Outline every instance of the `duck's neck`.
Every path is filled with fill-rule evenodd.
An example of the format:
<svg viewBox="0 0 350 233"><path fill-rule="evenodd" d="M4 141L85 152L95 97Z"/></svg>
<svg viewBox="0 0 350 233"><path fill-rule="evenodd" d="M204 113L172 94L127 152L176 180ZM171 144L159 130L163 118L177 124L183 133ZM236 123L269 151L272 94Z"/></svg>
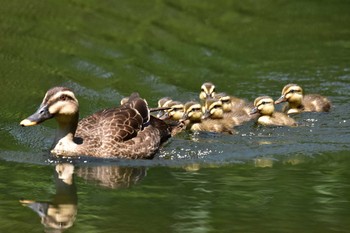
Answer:
<svg viewBox="0 0 350 233"><path fill-rule="evenodd" d="M68 151L74 149L70 147L75 147L76 145L74 142L74 136L77 128L78 122L79 114L74 114L76 115L66 116L68 115L62 116L56 116L56 117L58 124L58 129L57 129L55 138L53 146L54 149L58 148L67 150Z"/></svg>

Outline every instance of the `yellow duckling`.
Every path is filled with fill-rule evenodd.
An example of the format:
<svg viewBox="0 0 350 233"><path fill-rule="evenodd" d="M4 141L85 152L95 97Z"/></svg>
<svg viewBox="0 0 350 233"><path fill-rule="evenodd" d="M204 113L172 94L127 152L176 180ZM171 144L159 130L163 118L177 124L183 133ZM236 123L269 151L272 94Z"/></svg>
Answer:
<svg viewBox="0 0 350 233"><path fill-rule="evenodd" d="M225 113L230 113L234 114L236 118L239 118L240 123L246 122L251 120L251 119L255 117L250 115L250 110L253 106L253 104L249 103L248 103L243 99L228 95L227 94L222 92L220 93L216 93L215 90L216 89L214 84L210 82L209 82L202 84L201 89L200 98L203 102L207 99L212 98L219 99L222 103L222 107Z"/></svg>
<svg viewBox="0 0 350 233"><path fill-rule="evenodd" d="M215 94L215 86L214 84L210 82L205 82L207 83L203 83L201 87L201 91L199 95L199 98L204 101L205 99L210 98L214 98Z"/></svg>
<svg viewBox="0 0 350 233"><path fill-rule="evenodd" d="M271 97L267 96L263 96L255 99L254 104L255 107L251 110L251 114L254 114L259 113L260 115L257 122L260 124L265 125L288 126L295 126L296 122L286 114L279 112L275 112L274 103L273 99Z"/></svg>
<svg viewBox="0 0 350 233"><path fill-rule="evenodd" d="M189 101L184 104L184 109L183 107L184 112L182 120L184 123L187 129L192 129L193 124L198 123L200 123L202 120L203 113L202 112L202 107L200 103L193 101Z"/></svg>
<svg viewBox="0 0 350 233"><path fill-rule="evenodd" d="M225 93L219 93L215 95L215 98L220 100L222 104L222 106L224 113L229 113L236 118L237 122L237 124L241 124L245 122L249 121L255 118L255 116L250 114L250 110L252 109L253 105L254 104L247 103L245 100L230 96Z"/></svg>
<svg viewBox="0 0 350 233"><path fill-rule="evenodd" d="M218 132L225 132L233 134L232 133L234 132L232 128L229 128L216 119L213 119L209 118L203 119L203 117L202 106L197 102L191 101L186 103L185 102L184 109L185 113L183 117L183 121L186 126L186 129L188 129L192 131L197 131Z"/></svg>
<svg viewBox="0 0 350 233"><path fill-rule="evenodd" d="M239 123L236 117L229 113L225 113L223 109L222 102L219 100L210 98L205 100L204 106L202 106L202 111L203 115L201 119L201 123L200 123L194 127L200 127L203 131L220 132L224 132L233 133L233 127L237 125Z"/></svg>
<svg viewBox="0 0 350 233"><path fill-rule="evenodd" d="M288 114L304 112L328 112L331 107L331 102L325 97L317 94L313 94L303 95L303 89L299 85L295 84L288 84L283 88L281 97L275 101L275 104L278 104L282 102L288 102L288 104L283 107L283 112Z"/></svg>
<svg viewBox="0 0 350 233"><path fill-rule="evenodd" d="M182 119L184 112L183 105L181 102L172 100L163 105L163 107L170 108L165 110L164 111L162 115L160 114L158 115L160 119L164 120L168 120L179 121Z"/></svg>

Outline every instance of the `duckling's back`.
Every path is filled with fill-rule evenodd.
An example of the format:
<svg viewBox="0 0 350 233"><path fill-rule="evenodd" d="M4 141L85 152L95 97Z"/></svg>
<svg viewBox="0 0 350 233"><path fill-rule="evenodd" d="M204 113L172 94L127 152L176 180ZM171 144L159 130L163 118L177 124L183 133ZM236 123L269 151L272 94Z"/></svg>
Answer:
<svg viewBox="0 0 350 233"><path fill-rule="evenodd" d="M331 102L326 97L316 94L307 94L309 95L305 95L302 102L304 106L304 111L321 112L329 112L331 107Z"/></svg>

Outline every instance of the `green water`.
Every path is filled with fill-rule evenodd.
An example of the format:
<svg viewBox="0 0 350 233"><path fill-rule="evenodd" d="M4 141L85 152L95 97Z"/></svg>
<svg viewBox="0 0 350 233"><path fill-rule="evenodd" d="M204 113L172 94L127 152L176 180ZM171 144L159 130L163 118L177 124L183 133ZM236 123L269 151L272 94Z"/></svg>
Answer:
<svg viewBox="0 0 350 233"><path fill-rule="evenodd" d="M350 226L350 148L349 96L350 84L350 2L342 0L324 1L227 1L168 1L164 0L144 1L65 1L15 1L2 1L0 12L0 78L1 82L0 115L0 232L42 232L46 230L38 214L19 203L21 199L51 202L56 209L63 206L69 210L66 219L60 219L60 225L69 227L66 232L314 232L349 232ZM74 165L73 183L65 184L55 176L57 161L52 161L47 154L55 129L55 121L49 121L37 127L21 128L19 122L34 111L40 103L47 89L59 85L71 87L79 100L81 117L103 108L117 105L121 98L137 90L154 107L159 98L166 96L182 101L197 99L201 84L206 81L214 82L218 90L253 101L257 96L266 95L278 98L284 85L291 82L299 83L307 93L319 93L332 99L333 107L330 113L301 114L295 118L303 126L292 128L258 127L252 122L237 128L235 135L181 133L164 145L154 159L149 161L95 160L88 158L64 161Z"/></svg>

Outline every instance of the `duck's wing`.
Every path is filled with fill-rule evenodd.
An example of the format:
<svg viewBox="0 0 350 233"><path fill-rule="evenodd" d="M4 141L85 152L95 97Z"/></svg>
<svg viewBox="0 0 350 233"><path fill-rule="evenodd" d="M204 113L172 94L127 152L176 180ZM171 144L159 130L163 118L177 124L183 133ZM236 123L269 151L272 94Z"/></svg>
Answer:
<svg viewBox="0 0 350 233"><path fill-rule="evenodd" d="M137 93L132 93L125 104L122 105L121 108L132 108L138 111L138 112L141 116L143 120L143 125L145 126L149 124L150 118L150 112L147 101L144 99L140 98L139 94Z"/></svg>
<svg viewBox="0 0 350 233"><path fill-rule="evenodd" d="M76 132L76 136L83 139L84 141L88 141L88 145L100 145L105 142L109 141L118 142L122 142L130 139L136 136L139 131L143 128L143 119L139 112L133 108L129 108L124 106L125 107L107 109L97 112L83 119L78 123L78 127Z"/></svg>

